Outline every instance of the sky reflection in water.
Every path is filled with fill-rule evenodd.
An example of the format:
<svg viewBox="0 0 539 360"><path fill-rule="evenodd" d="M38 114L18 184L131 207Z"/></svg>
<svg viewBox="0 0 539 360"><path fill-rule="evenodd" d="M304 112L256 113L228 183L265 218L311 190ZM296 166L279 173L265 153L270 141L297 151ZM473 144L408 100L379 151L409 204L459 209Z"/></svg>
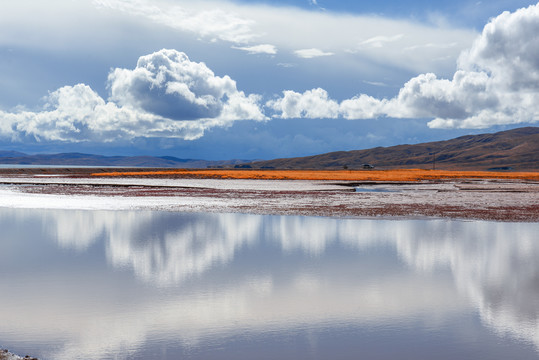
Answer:
<svg viewBox="0 0 539 360"><path fill-rule="evenodd" d="M539 224L436 220L362 220L228 214L193 214L160 212L36 210L0 208L0 284L3 294L0 300L0 346L46 359L173 358L291 358L422 358L537 358L539 345L539 245L536 240Z"/></svg>

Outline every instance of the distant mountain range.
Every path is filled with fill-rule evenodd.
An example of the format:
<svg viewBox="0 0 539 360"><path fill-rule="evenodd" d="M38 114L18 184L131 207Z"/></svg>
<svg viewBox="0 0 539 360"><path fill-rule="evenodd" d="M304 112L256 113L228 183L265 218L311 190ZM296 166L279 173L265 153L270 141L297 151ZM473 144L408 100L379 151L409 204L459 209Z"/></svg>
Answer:
<svg viewBox="0 0 539 360"><path fill-rule="evenodd" d="M539 127L526 127L489 134L463 136L445 141L431 142L412 145L401 145L389 147L379 147L363 150L333 152L314 156L259 161L249 164L253 168L302 169L361 169L365 165L371 165L378 169L409 168L441 169L484 170L539 170Z"/></svg>
<svg viewBox="0 0 539 360"><path fill-rule="evenodd" d="M244 160L211 161L192 159L184 159L168 156L157 157L149 156L106 156L78 153L41 154L31 155L19 152L9 151L0 151L0 164L11 165L41 165L64 166L109 166L132 167L163 167L186 168L228 167L247 162Z"/></svg>
<svg viewBox="0 0 539 360"><path fill-rule="evenodd" d="M539 171L539 127L526 127L496 133L464 136L449 140L411 145L401 145L389 147L377 147L372 149L334 152L312 156L248 162L244 160L211 161L192 159L184 159L168 156L157 157L149 156L106 156L76 153L44 154L30 155L13 151L0 151L0 164L23 165L88 166L151 167L195 168L220 167L284 169L361 169L368 164L378 169L411 168L481 170L532 170Z"/></svg>

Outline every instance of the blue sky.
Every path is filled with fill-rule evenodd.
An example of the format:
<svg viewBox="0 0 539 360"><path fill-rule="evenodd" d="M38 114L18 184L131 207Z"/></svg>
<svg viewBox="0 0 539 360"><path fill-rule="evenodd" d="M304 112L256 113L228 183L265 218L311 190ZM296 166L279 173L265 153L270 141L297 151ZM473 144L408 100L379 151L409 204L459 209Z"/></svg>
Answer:
<svg viewBox="0 0 539 360"><path fill-rule="evenodd" d="M303 0L253 1L113 0L53 0L49 1L21 0L0 5L0 149L30 152L82 152L131 155L143 154L212 159L267 159L447 139L461 135L482 133L538 124L539 114L539 5L529 1L375 1Z"/></svg>

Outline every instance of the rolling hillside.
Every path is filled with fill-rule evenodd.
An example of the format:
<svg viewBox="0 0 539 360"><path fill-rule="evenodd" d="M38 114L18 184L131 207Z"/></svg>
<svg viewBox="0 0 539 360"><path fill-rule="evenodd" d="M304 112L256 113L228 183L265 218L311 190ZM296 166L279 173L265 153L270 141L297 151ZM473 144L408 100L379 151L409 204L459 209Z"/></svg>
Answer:
<svg viewBox="0 0 539 360"><path fill-rule="evenodd" d="M379 147L363 150L333 152L314 156L258 161L250 164L252 168L301 169L359 169L365 164L371 164L377 169L412 168L436 169L489 170L539 170L539 127L526 127L496 133L464 136L445 141L387 147Z"/></svg>

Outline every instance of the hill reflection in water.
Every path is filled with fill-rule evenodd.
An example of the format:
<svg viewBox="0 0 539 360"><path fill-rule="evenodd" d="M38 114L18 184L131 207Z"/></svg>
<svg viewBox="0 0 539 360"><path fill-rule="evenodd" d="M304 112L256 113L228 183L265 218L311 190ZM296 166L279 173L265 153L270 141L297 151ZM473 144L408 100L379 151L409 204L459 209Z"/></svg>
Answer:
<svg viewBox="0 0 539 360"><path fill-rule="evenodd" d="M439 220L369 220L227 214L177 213L162 212L29 210L0 208L1 247L0 257L1 287L9 292L0 301L0 339L13 350L22 349L46 359L152 358L251 358L267 352L267 358L313 358L321 357L356 358L361 354L376 358L388 356L387 341L401 358L436 357L451 358L491 353L491 358L536 357L539 346L539 263L538 224Z"/></svg>

